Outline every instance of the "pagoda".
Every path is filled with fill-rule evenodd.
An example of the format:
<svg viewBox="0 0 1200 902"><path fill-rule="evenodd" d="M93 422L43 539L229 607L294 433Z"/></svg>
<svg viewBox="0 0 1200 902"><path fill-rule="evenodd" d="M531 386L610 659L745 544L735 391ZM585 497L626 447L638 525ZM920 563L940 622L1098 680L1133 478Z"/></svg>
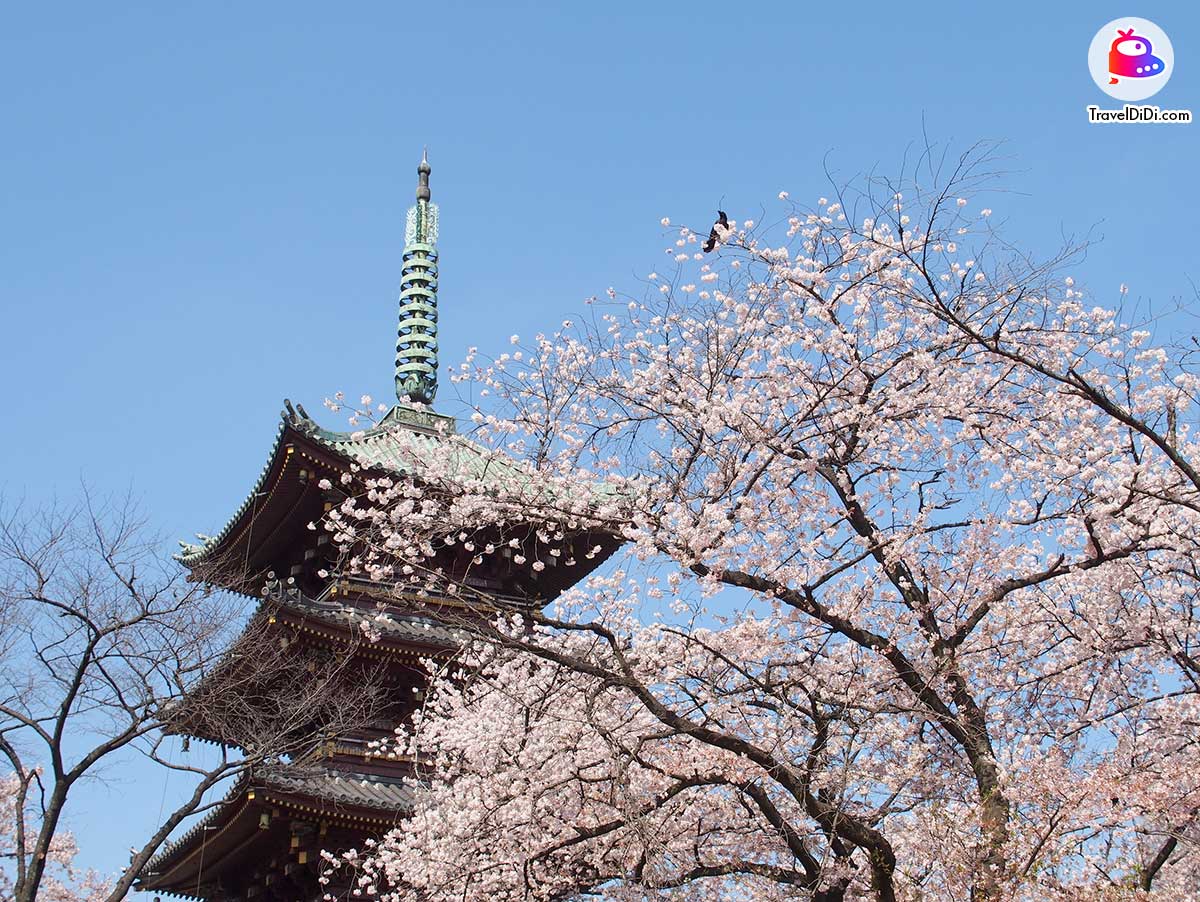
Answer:
<svg viewBox="0 0 1200 902"><path fill-rule="evenodd" d="M489 613L485 604L464 598L418 596L339 568L340 554L327 530L312 527L347 495L370 478L421 480L422 461L447 454L479 458L479 466L501 480L512 471L456 430L455 420L431 409L437 388L438 208L431 200L427 156L418 167L416 202L408 211L402 263L395 379L396 403L373 428L344 434L320 427L303 407L286 402L268 460L242 504L218 533L184 545L178 558L194 579L260 600L239 640L181 704L171 721L173 732L236 749L247 746L236 717L211 718L204 711L249 709L248 724L273 693L298 692L296 684L246 688L246 682L235 678L240 663L263 653L349 659L348 682L368 681L379 690L367 721L350 730L322 729L323 708L315 708L305 736L319 737L242 773L219 804L156 855L142 870L138 890L194 899L304 902L345 894L350 887L320 884L322 853L356 849L398 825L411 809L415 762L375 754L375 743L413 712L427 680L423 659L453 656L461 641L456 624ZM579 544L604 548L584 566L533 571L499 555L482 568L453 557L438 562L457 584L478 590L477 597L541 606L598 565L615 546L609 536L579 535ZM294 668L286 679L303 679L304 668Z"/></svg>

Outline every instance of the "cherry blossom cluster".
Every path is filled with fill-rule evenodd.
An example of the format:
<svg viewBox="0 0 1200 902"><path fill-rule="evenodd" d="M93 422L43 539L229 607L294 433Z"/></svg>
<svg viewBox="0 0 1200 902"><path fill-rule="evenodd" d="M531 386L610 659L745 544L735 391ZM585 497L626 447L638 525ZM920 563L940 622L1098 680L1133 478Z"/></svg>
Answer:
<svg viewBox="0 0 1200 902"><path fill-rule="evenodd" d="M453 666L436 669L423 713L398 731L392 752L429 760L409 821L350 862L362 893L397 900L557 899L592 891L614 899L1189 899L1200 884L1200 669L1198 620L1200 493L1194 361L1078 288L1063 256L1041 263L1009 250L971 194L979 187L970 157L942 185L863 183L804 211L784 194L779 224L737 223L715 255L694 254L696 232L677 232L674 275L652 274L644 298L590 303L585 314L487 360L473 350L455 377L475 401L471 436L447 436L436 456L413 440L413 478L353 474L327 523L358 570L430 599L458 596L493 614L461 620L473 639ZM481 590L472 569L525 574L527 585L571 586L520 602Z"/></svg>
<svg viewBox="0 0 1200 902"><path fill-rule="evenodd" d="M16 774L11 773L0 779L0 825L4 825L0 837L0 901L13 899L19 871L27 864L27 840L16 829L18 823L33 825L37 822L29 814L18 822L17 809L20 805L30 812L34 807L28 789L36 790L37 774L30 773L24 781ZM99 902L108 898L110 890L108 882L91 870L82 871L73 864L79 849L73 835L65 831L59 831L51 844L47 860L47 872L37 896L50 902Z"/></svg>

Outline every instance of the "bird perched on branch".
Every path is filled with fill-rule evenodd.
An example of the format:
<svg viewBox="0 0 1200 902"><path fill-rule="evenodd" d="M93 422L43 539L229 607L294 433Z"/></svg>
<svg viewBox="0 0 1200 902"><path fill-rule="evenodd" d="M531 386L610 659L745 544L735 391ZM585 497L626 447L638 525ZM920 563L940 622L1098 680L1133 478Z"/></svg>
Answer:
<svg viewBox="0 0 1200 902"><path fill-rule="evenodd" d="M711 230L708 238L702 249L704 253L708 253L714 250L719 243L721 243L730 231L730 227L726 213L718 209L718 218Z"/></svg>

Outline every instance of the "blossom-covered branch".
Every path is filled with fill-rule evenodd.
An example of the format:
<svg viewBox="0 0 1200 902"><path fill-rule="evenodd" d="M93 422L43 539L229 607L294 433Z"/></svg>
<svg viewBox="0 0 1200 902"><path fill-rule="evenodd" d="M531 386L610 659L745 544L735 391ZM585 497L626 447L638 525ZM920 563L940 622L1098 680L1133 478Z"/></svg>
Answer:
<svg viewBox="0 0 1200 902"><path fill-rule="evenodd" d="M971 192L986 190L987 155L974 151L921 179L861 182L805 211L789 202L777 227L732 223L716 259L698 252L698 233L682 228L675 239L676 276L654 276L644 299L592 305L589 315L486 361L474 353L458 376L478 401L473 437L491 456L445 454L423 463L421 480L370 477L325 522L364 573L431 600L453 595L495 615L460 618L476 639L453 671L436 674L425 713L399 733L397 749L428 756L432 767L415 816L352 866L371 889L397 899L563 898L595 891L612 898L912 899L1181 898L1197 884L1197 559L1196 375L1191 354L1152 345L1150 332L1091 300L1067 272L1069 253L1039 264L1005 246ZM470 577L474 566L523 574L525 598L499 597ZM570 572L620 543L620 554L582 580ZM443 565L451 551L466 571Z"/></svg>

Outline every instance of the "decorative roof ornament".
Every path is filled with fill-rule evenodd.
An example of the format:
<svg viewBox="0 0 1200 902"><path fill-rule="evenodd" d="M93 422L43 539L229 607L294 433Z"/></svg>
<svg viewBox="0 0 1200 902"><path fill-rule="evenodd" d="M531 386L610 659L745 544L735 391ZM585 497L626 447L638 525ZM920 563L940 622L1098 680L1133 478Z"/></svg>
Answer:
<svg viewBox="0 0 1200 902"><path fill-rule="evenodd" d="M425 151L417 170L416 204L407 211L401 283L395 376L396 396L400 403L432 404L437 388L437 269L438 207L430 201L429 175L431 171Z"/></svg>

